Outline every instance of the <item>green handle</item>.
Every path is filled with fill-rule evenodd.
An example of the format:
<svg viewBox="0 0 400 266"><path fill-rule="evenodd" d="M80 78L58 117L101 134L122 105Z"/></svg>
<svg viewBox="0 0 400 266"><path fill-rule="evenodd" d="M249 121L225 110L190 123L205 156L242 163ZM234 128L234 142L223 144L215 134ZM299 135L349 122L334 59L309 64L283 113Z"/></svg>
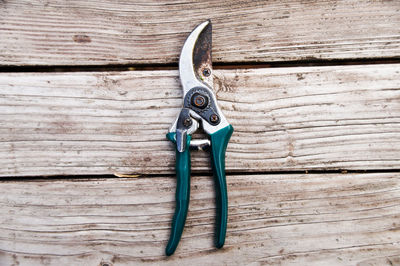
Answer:
<svg viewBox="0 0 400 266"><path fill-rule="evenodd" d="M225 172L225 154L228 142L233 132L233 127L229 125L223 128L216 132L210 135L211 139L212 161L213 170L217 189L216 188L217 204L217 212L216 235L216 247L219 248L223 247L225 240L227 224L228 208L228 202L226 181Z"/></svg>
<svg viewBox="0 0 400 266"><path fill-rule="evenodd" d="M172 224L171 233L166 249L166 255L169 256L174 253L181 238L187 215L189 202L190 192L190 173L191 169L190 158L190 153L189 149L191 137L192 136L188 135L185 149L182 153L176 150L176 175L177 179L176 198L176 205L175 212L173 218ZM176 143L176 133L168 133L166 138L175 143Z"/></svg>

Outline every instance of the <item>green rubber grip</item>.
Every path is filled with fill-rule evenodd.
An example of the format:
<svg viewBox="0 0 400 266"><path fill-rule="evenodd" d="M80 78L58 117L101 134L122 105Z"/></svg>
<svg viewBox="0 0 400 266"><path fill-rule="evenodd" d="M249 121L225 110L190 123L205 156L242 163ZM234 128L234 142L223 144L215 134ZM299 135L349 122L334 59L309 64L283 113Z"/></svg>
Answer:
<svg viewBox="0 0 400 266"><path fill-rule="evenodd" d="M228 201L226 180L225 171L225 156L227 145L231 136L233 132L233 127L229 125L223 128L216 132L210 135L211 141L212 163L216 186L216 194L217 198L216 201L217 205L216 226L216 247L219 248L223 247L225 240L227 224L228 210Z"/></svg>
<svg viewBox="0 0 400 266"><path fill-rule="evenodd" d="M188 135L185 149L182 153L176 150L176 175L177 179L176 196L175 194L176 201L176 205L175 212L173 217L170 237L165 251L167 256L172 255L175 251L181 238L187 215L190 195L190 173L191 169L190 156L190 149L189 149L191 137L192 136ZM167 139L175 143L176 143L176 133L167 133Z"/></svg>

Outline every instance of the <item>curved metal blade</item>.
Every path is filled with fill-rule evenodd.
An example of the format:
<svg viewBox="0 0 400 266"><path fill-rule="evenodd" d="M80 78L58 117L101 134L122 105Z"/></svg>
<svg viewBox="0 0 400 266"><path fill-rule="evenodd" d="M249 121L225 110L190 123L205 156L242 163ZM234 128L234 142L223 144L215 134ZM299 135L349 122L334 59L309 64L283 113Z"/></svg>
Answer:
<svg viewBox="0 0 400 266"><path fill-rule="evenodd" d="M211 89L213 85L212 77L211 48L211 22L208 20L198 25L187 38L182 48L179 63L179 68L180 78L184 94L184 97L191 88L198 86L203 86L205 85Z"/></svg>

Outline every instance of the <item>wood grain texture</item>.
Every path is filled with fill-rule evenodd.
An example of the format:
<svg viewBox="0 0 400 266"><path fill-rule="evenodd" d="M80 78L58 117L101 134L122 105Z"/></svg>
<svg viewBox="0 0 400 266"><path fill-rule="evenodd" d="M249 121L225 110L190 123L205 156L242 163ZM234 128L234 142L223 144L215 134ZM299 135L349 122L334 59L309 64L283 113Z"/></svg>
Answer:
<svg viewBox="0 0 400 266"><path fill-rule="evenodd" d="M364 174L254 175L228 176L229 206L229 217L226 244L222 250L216 250L213 246L215 211L212 177L192 177L192 190L189 212L182 240L174 256L167 258L163 253L168 238L174 206L175 178L104 179L42 180L18 182L0 182L0 190L7 193L0 193L0 265L59 265L73 264L80 265L101 265L101 262L116 265L154 264L161 265L250 265L370 265L396 265L400 257L400 173L395 173Z"/></svg>
<svg viewBox="0 0 400 266"><path fill-rule="evenodd" d="M260 62L327 59L346 59L396 57L400 56L400 3L396 1L338 1L334 0L314 1L295 0L282 2L277 0L269 1L240 0L234 1L165 1L153 0L135 1L93 0L89 1L77 0L72 1L60 0L51 1L35 0L30 1L6 0L0 2L0 65L92 65L166 63L177 62L179 51L187 35L198 23L210 18L214 24L214 41L213 50L215 62Z"/></svg>
<svg viewBox="0 0 400 266"><path fill-rule="evenodd" d="M222 110L235 129L227 150L226 165L228 172L261 171L280 171L322 169L399 169L400 147L400 65L371 65L365 66L286 68L215 71L215 90ZM45 73L5 73L0 75L0 176L17 176L132 173L137 174L174 173L174 147L165 139L165 134L181 108L182 98L177 71L133 71L127 72ZM209 153L192 152L192 168L194 172L203 172L209 169Z"/></svg>

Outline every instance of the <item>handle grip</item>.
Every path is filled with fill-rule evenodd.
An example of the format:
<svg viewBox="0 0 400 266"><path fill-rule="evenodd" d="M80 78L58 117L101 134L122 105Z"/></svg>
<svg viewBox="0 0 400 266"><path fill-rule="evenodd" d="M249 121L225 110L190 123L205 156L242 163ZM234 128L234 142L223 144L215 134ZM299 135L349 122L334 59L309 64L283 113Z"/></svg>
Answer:
<svg viewBox="0 0 400 266"><path fill-rule="evenodd" d="M187 215L190 195L190 173L191 169L190 156L190 151L189 149L191 137L192 136L188 135L186 141L186 146L184 152L179 152L176 148L176 175L177 179L176 196L175 194L176 202L176 206L175 211L172 222L171 233L166 249L166 255L168 256L172 255L175 251L181 238ZM168 133L166 138L176 144L176 133Z"/></svg>
<svg viewBox="0 0 400 266"><path fill-rule="evenodd" d="M212 163L216 186L217 206L216 239L216 247L219 248L223 247L225 240L227 224L228 208L228 202L226 181L225 172L225 154L228 142L233 132L233 127L229 125L210 135L211 139Z"/></svg>

